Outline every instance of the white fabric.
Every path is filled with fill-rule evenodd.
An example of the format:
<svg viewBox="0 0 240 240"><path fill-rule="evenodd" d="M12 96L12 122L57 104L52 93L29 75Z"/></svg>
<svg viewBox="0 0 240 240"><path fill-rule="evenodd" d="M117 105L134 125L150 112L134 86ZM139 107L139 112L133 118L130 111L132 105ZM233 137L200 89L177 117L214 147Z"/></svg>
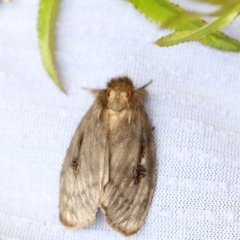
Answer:
<svg viewBox="0 0 240 240"><path fill-rule="evenodd" d="M66 240L83 239L125 239L106 225L103 215L98 212L96 223L84 229L74 231L66 230L58 221L58 204L59 176L63 159L71 138L80 120L92 103L93 97L80 87L103 88L109 78L124 74L130 76L138 88L153 78L153 82L148 88L150 95L145 105L153 125L157 151L157 183L154 199L144 225L138 233L129 239L198 240L240 239L240 64L240 55L235 53L225 53L203 46L198 43L189 43L168 48L160 48L151 43L169 32L152 23L136 11L127 1L115 0L61 1L56 33L56 56L60 77L67 91L67 95L62 94L51 81L42 65L38 47L36 25L38 6L38 1L14 0L12 4L0 3L0 235L0 239L62 239ZM239 19L226 30L230 35L240 38Z"/></svg>

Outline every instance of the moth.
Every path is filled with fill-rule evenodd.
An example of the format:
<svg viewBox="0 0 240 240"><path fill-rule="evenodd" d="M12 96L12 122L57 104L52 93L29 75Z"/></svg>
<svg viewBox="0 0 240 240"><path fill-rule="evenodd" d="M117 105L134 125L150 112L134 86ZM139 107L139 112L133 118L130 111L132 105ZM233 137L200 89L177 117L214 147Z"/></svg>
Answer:
<svg viewBox="0 0 240 240"><path fill-rule="evenodd" d="M131 80L125 76L110 79L106 89L93 89L92 92L96 95L96 99L81 121L75 132L68 149L63 164L60 179L59 217L62 224L66 227L72 229L82 228L92 224L95 220L98 207L104 213L106 222L115 230L124 235L129 236L137 232L142 226L151 203L155 186L156 173L155 172L155 149L151 125L147 114L142 102L148 95L145 88L149 83L139 88L135 88Z"/></svg>

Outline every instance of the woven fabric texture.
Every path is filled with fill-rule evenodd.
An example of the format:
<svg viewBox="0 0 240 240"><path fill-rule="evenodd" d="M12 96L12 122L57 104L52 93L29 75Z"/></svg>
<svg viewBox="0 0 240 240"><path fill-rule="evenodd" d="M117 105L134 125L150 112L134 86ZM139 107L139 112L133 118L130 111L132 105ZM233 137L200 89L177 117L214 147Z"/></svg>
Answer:
<svg viewBox="0 0 240 240"><path fill-rule="evenodd" d="M194 42L167 48L159 48L151 42L170 32L152 23L136 11L128 1L116 0L61 1L56 30L56 41L55 52L59 74L68 95L63 94L52 82L43 68L37 42L37 23L38 1L13 0L12 4L0 3L0 235L0 240L19 240L56 239L60 240L91 239L103 240L112 239L125 239L106 225L102 212L98 212L96 222L84 229L73 231L65 229L58 220L59 177L64 156L72 136L82 117L93 102L93 97L80 87L95 88L103 88L110 78L124 74L133 79L135 86L139 87L153 79L153 83L148 86L149 96L145 103L146 108L152 123L155 128L154 133L157 151L157 184L152 204L144 225L138 233L128 239L195 240L240 240L240 79L239 54L221 52ZM240 40L240 20L238 19L226 31Z"/></svg>

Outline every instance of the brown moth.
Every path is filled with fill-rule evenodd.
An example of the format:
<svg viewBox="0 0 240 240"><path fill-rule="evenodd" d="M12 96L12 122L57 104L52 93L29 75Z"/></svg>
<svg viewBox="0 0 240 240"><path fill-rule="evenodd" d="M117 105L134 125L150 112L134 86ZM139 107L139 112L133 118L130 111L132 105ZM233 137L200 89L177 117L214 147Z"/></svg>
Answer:
<svg viewBox="0 0 240 240"><path fill-rule="evenodd" d="M82 228L87 226L94 222L98 206L104 214L106 222L114 229L125 236L129 236L137 232L142 226L152 200L155 184L155 150L151 125L149 119L142 102L147 95L145 88L148 84L140 88L136 89L133 85L132 81L127 77L117 77L108 82L106 89L92 90L97 96L93 104L83 118L81 122L76 130L66 154L62 168L60 180L60 191L59 214L60 220L64 226L71 229Z"/></svg>

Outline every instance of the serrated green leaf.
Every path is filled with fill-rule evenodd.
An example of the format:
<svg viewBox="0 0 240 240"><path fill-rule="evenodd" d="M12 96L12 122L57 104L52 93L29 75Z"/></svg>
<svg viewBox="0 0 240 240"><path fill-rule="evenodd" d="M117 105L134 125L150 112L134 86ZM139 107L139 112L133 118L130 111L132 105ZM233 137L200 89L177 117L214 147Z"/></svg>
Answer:
<svg viewBox="0 0 240 240"><path fill-rule="evenodd" d="M163 26L164 27L172 29L176 29L181 28L184 24L188 24L189 22L193 22L198 20L202 17L206 16L208 14L204 14L189 12L185 12L185 11L178 14L172 18L168 20L162 24Z"/></svg>
<svg viewBox="0 0 240 240"><path fill-rule="evenodd" d="M240 9L240 3L236 3L238 4L234 4L227 9L226 8L224 12L222 15L211 22L196 30L192 31L191 30L179 31L167 36L160 39L156 41L156 44L160 46L170 46L176 44L182 43L182 42L198 40L228 25L239 15Z"/></svg>
<svg viewBox="0 0 240 240"><path fill-rule="evenodd" d="M211 4L224 6L234 3L238 3L236 2L240 0L193 0L193 1L206 3Z"/></svg>
<svg viewBox="0 0 240 240"><path fill-rule="evenodd" d="M227 5L223 6L215 11L209 13L205 13L191 12L183 11L178 14L177 14L172 18L163 23L163 26L166 27L173 29L177 29L180 26L184 24L185 24L199 20L201 20L201 18L206 16L213 17L222 16L232 10L229 9L233 7L229 3L228 7Z"/></svg>
<svg viewBox="0 0 240 240"><path fill-rule="evenodd" d="M59 7L60 0L40 0L39 10L38 17L38 38L40 50L43 62L44 65L46 70L53 81L61 90L65 92L65 91L61 83L57 73L54 52L54 46L55 28L57 15Z"/></svg>
<svg viewBox="0 0 240 240"><path fill-rule="evenodd" d="M178 6L166 0L127 0L134 5L137 10L143 14L148 18L153 21L159 24L162 24L168 20L181 13L182 12L187 12ZM216 32L211 34L200 40L201 43L220 50L229 51L240 51L240 42L236 40L231 38L220 32ZM197 20L195 21L180 25L176 28L172 30L194 30L199 28L205 25L205 22L201 20Z"/></svg>

